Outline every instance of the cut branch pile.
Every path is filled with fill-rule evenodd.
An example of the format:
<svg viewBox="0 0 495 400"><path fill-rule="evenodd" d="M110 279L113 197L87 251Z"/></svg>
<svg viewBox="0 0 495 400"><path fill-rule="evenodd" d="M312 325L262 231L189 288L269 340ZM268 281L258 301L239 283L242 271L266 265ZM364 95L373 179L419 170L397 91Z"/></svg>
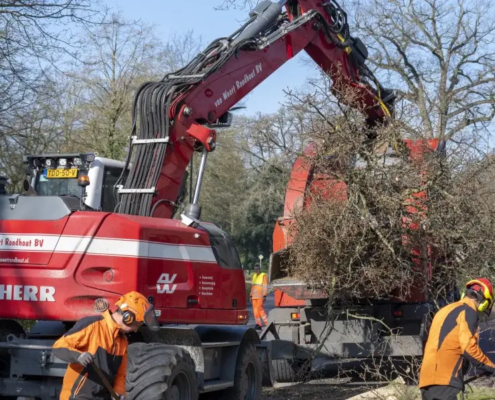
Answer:
<svg viewBox="0 0 495 400"><path fill-rule="evenodd" d="M306 195L310 205L301 210L294 210L293 241L290 250L289 274L315 287L332 288L335 301L363 299L385 299L392 296L405 301L419 287L431 300L453 296L457 283L473 276L486 275L491 276L495 258L493 211L494 197L488 186L493 186L492 158L474 160L467 151L461 154L447 145L447 151L424 151L421 157L414 156L402 140L397 139L404 130L399 121L377 130L378 135L373 141L367 140L364 127L357 117L346 115L330 126L321 119L312 135L318 150L307 161L313 165L313 184L307 188Z"/></svg>

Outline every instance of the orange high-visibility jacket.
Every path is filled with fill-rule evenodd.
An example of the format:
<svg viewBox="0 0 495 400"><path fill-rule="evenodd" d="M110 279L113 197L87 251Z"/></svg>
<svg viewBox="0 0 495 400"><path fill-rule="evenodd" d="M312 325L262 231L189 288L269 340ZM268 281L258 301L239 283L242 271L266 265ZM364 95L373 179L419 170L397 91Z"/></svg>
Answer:
<svg viewBox="0 0 495 400"><path fill-rule="evenodd" d="M252 284L250 296L251 298L256 299L262 298L267 295L268 291L268 278L266 274L266 273L261 272L260 274L254 274L252 278Z"/></svg>
<svg viewBox="0 0 495 400"><path fill-rule="evenodd" d="M127 362L127 352L128 342L126 337L120 333L120 327L113 319L108 309L102 315L85 317L78 321L72 329L54 343L53 348L53 355L69 363L63 382L60 400L79 399L83 400L98 399L110 399L110 394L101 381L99 377L90 365L86 368L76 362L78 357L82 352L89 352L95 356L95 363L101 370L118 394L125 395L125 381Z"/></svg>
<svg viewBox="0 0 495 400"><path fill-rule="evenodd" d="M495 372L495 366L486 356L478 345L479 332L478 317L474 300L466 297L459 301L448 305L440 309L433 319L425 349L420 375L419 387L421 388L433 385L450 386L464 390L464 373L469 361L475 366L491 373Z"/></svg>

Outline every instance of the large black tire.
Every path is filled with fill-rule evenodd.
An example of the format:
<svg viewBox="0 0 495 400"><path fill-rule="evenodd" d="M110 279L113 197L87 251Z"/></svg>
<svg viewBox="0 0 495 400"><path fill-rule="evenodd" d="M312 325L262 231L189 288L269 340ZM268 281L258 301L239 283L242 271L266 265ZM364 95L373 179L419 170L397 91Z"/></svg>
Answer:
<svg viewBox="0 0 495 400"><path fill-rule="evenodd" d="M263 373L261 362L256 348L253 343L245 342L240 347L235 369L234 386L219 393L217 399L222 400L261 400L262 377Z"/></svg>
<svg viewBox="0 0 495 400"><path fill-rule="evenodd" d="M135 343L128 346L128 362L126 380L126 400L198 400L198 395L197 383L194 362L187 351L178 347L153 343L149 344L143 343Z"/></svg>
<svg viewBox="0 0 495 400"><path fill-rule="evenodd" d="M305 379L310 372L310 368L306 366L305 361L301 360L294 360L278 359L276 360L272 360L273 372L273 380L279 383L288 383L301 381Z"/></svg>

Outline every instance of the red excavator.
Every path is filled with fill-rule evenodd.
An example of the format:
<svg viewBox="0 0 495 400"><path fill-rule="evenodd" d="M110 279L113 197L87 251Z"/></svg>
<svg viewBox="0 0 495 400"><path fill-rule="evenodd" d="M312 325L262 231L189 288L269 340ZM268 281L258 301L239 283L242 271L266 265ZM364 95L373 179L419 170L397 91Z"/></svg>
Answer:
<svg viewBox="0 0 495 400"><path fill-rule="evenodd" d="M120 294L133 290L144 293L153 305L162 328L156 332L143 328L137 335L130 337L129 358L142 368L127 370L128 399L178 398L193 399L198 393L218 392L218 398L254 400L260 396L263 369L272 373L272 357L284 358L293 348L293 340L261 341L256 331L248 327L244 276L236 249L228 235L212 224L201 221L200 192L208 154L216 149L216 128L230 126L232 107L281 66L303 50L332 78L336 92L351 90L355 95L350 105L363 109L370 127L385 122L392 113L394 94L383 88L366 65L367 51L361 40L351 36L345 11L333 0L261 1L243 25L231 35L214 41L183 68L138 88L133 101L133 125L128 158L123 162L101 158L89 153L27 155L25 160L28 177L25 182L25 194L0 195L0 395L8 399L20 396L49 400L58 398L61 380L67 365L51 354L51 345L81 317L97 313L102 298L112 305ZM202 155L191 200L179 218L173 218L184 201L188 176L195 151ZM23 320L36 322L28 331ZM270 383L270 373L264 375L265 383Z"/></svg>

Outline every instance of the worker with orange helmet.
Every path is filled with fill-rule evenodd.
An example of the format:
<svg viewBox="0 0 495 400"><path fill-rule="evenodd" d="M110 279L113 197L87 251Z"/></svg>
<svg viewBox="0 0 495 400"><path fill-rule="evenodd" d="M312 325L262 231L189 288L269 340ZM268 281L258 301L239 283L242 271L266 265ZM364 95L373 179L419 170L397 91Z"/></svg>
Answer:
<svg viewBox="0 0 495 400"><path fill-rule="evenodd" d="M467 282L465 291L460 300L445 306L438 311L433 319L425 349L420 375L419 385L423 400L453 400L464 391L464 375L471 362L476 367L482 369L491 374L495 373L495 365L483 352L478 345L479 335L479 313L490 315L494 302L493 286L487 278L479 278Z"/></svg>
<svg viewBox="0 0 495 400"><path fill-rule="evenodd" d="M128 342L125 335L130 332L136 332L143 323L153 330L159 329L153 306L148 301L142 294L133 291L121 296L115 304L117 308L115 312L111 314L107 302L100 315L85 317L81 319L63 336L53 344L53 354L60 359L70 363L64 377L60 400L79 399L85 399L111 400L111 395L92 366L97 365L121 400L125 398L125 380L127 364L127 352Z"/></svg>

